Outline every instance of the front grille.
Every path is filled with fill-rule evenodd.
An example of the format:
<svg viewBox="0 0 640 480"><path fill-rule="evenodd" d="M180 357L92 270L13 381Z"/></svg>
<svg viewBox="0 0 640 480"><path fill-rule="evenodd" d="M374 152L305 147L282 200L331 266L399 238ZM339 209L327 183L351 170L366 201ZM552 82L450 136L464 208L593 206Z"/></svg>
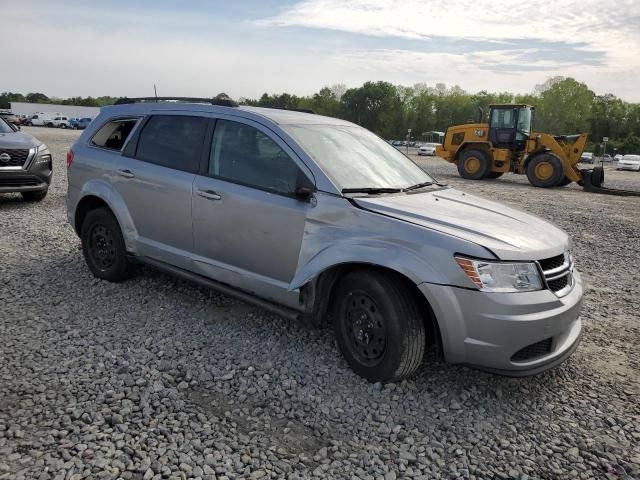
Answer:
<svg viewBox="0 0 640 480"><path fill-rule="evenodd" d="M539 261L541 267L543 271L551 270L557 268L561 267L565 262L565 255L561 254L551 258L545 259Z"/></svg>
<svg viewBox="0 0 640 480"><path fill-rule="evenodd" d="M561 290L566 287L569 283L569 275L562 276L562 277L552 280L547 281L549 287L552 291L557 292Z"/></svg>
<svg viewBox="0 0 640 480"><path fill-rule="evenodd" d="M551 353L552 343L552 338L548 338L539 342L529 345L525 347L517 352L511 357L511 361L516 362L522 362L534 359L545 355Z"/></svg>
<svg viewBox="0 0 640 480"><path fill-rule="evenodd" d="M0 167L19 167L23 166L27 159L29 155L29 149L0 149L0 156L4 154L11 156L9 161L5 161L0 158Z"/></svg>
<svg viewBox="0 0 640 480"><path fill-rule="evenodd" d="M14 178L9 177L7 178L0 178L0 187L11 187L32 186L36 186L40 184L39 180L32 178L18 178L20 177Z"/></svg>
<svg viewBox="0 0 640 480"><path fill-rule="evenodd" d="M548 288L559 296L563 296L569 292L573 281L572 273L573 269L573 265L570 253L566 253L538 261L543 272Z"/></svg>

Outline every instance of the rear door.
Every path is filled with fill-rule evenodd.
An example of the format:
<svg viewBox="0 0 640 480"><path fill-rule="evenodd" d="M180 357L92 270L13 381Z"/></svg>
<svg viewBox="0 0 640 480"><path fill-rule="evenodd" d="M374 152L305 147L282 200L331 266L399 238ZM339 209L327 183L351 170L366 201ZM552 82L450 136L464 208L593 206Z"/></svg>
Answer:
<svg viewBox="0 0 640 480"><path fill-rule="evenodd" d="M138 234L137 242L139 253L186 269L190 264L189 255L193 250L191 215L192 186L199 163L209 118L186 114L155 114L148 117L131 140L115 171L113 187L125 201Z"/></svg>
<svg viewBox="0 0 640 480"><path fill-rule="evenodd" d="M312 175L286 144L270 130L252 121L218 119L216 123L207 158L201 175L197 176L194 185L193 208L193 226L195 250L199 258L196 264L202 273L228 284L286 304L296 303L296 293L286 292L296 272L307 212L312 207L310 202L295 197L296 186L303 183L313 186Z"/></svg>

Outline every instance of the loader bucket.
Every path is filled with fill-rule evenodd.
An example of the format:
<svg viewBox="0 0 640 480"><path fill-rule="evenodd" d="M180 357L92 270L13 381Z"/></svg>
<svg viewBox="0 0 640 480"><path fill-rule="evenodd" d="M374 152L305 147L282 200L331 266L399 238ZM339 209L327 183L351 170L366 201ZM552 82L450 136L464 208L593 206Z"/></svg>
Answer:
<svg viewBox="0 0 640 480"><path fill-rule="evenodd" d="M600 165L590 170L579 170L582 177L582 185L585 191L595 193L622 196L636 196L640 197L640 191L613 189L601 186L604 181L604 170Z"/></svg>

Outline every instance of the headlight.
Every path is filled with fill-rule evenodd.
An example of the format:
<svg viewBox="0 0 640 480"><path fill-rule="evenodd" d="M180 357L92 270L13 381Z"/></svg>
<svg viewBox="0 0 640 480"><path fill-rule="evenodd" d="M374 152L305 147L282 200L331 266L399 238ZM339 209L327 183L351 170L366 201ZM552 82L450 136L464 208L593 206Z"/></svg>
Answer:
<svg viewBox="0 0 640 480"><path fill-rule="evenodd" d="M49 151L47 146L45 144L41 144L41 145L37 147L36 154L36 164L49 162L53 159Z"/></svg>
<svg viewBox="0 0 640 480"><path fill-rule="evenodd" d="M520 292L540 290L544 287L536 263L512 262L502 262L470 259L456 256L455 260L478 289L485 292Z"/></svg>

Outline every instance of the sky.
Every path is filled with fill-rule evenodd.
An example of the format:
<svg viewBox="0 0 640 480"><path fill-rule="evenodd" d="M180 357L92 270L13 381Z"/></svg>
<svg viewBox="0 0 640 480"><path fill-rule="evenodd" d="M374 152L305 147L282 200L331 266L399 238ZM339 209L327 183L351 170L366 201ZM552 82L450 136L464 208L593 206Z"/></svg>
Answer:
<svg viewBox="0 0 640 480"><path fill-rule="evenodd" d="M234 98L257 98L265 92L311 95L323 87L341 83L353 88L369 80L382 80L409 86L419 83L457 85L468 91L529 93L551 76L570 76L585 83L598 94L611 93L628 101L640 102L640 0L547 0L523 2L496 0L255 0L142 0L78 1L0 0L2 39L0 43L0 91L42 92L50 96L150 96L156 83L159 95L210 97L224 91Z"/></svg>

